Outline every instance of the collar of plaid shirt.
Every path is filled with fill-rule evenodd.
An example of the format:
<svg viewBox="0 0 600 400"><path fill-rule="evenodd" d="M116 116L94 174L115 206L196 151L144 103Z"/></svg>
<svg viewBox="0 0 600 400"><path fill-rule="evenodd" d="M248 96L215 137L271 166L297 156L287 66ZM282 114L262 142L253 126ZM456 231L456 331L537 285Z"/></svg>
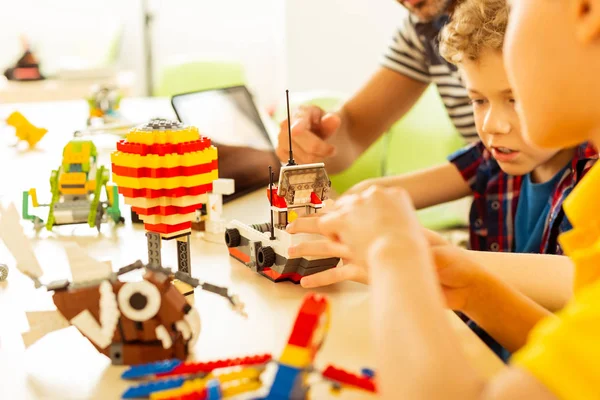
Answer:
<svg viewBox="0 0 600 400"><path fill-rule="evenodd" d="M487 180L485 193L474 192L474 201L471 209L470 218L471 249L483 251L512 252L515 248L514 237L514 222L523 176L510 176L503 172L488 151L483 151L484 160L481 172ZM576 153L571 162L571 168L567 168L558 183L550 199L551 205L550 212L545 223L540 250L540 254L562 254L562 250L557 240L559 234L572 228L564 214L562 207L562 203L576 185L593 165L598 158L598 154L595 148L589 143L585 143L577 147Z"/></svg>

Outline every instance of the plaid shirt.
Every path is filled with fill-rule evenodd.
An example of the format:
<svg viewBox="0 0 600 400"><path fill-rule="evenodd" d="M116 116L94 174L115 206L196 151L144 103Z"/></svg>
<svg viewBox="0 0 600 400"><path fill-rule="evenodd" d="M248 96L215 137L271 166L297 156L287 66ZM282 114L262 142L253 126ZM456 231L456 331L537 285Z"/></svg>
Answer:
<svg viewBox="0 0 600 400"><path fill-rule="evenodd" d="M466 147L451 155L449 159L457 168L474 193L474 199L470 213L470 245L472 250L504 252L513 252L515 248L515 217L523 176L512 176L503 172L491 154L480 141ZM557 240L559 234L573 228L565 216L562 207L563 202L577 184L598 159L598 152L588 143L584 143L577 148L570 167L565 170L549 200L551 207L545 225L541 243L540 254L564 254Z"/></svg>

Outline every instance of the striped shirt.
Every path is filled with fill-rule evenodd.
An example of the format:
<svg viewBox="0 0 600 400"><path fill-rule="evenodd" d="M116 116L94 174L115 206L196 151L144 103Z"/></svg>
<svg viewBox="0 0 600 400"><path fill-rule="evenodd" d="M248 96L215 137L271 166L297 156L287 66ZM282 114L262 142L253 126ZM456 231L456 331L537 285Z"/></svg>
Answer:
<svg viewBox="0 0 600 400"><path fill-rule="evenodd" d="M456 66L443 59L439 53L439 32L448 20L448 16L443 16L429 23L420 23L416 18L409 14L399 28L382 60L383 66L414 79L428 84L432 83L436 85L449 116L459 133L468 141L474 141L478 139L473 116L473 110Z"/></svg>

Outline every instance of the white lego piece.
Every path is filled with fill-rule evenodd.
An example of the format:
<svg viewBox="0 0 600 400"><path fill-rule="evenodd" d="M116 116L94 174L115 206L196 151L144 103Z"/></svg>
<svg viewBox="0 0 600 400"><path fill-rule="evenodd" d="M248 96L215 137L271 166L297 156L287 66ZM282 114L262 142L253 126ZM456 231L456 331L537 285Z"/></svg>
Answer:
<svg viewBox="0 0 600 400"><path fill-rule="evenodd" d="M99 305L99 311L100 325L88 309L84 310L71 319L70 323L77 327L80 332L101 349L104 349L110 345L116 329L120 315L115 294L109 281L103 281L99 287L100 296Z"/></svg>
<svg viewBox="0 0 600 400"><path fill-rule="evenodd" d="M221 219L223 207L222 195L215 193L211 193L208 195L207 212L207 220L215 221Z"/></svg>
<svg viewBox="0 0 600 400"><path fill-rule="evenodd" d="M235 181L232 179L220 178L212 182L213 186L212 193L224 195L229 195L235 193Z"/></svg>
<svg viewBox="0 0 600 400"><path fill-rule="evenodd" d="M55 210L54 213L55 219L55 223L58 224L71 224L77 222L74 217L74 214L72 210Z"/></svg>
<svg viewBox="0 0 600 400"><path fill-rule="evenodd" d="M56 310L52 311L47 311L27 312L26 315L30 328L28 332L21 334L26 348L30 346L47 334L54 331L68 327L70 324L62 314Z"/></svg>
<svg viewBox="0 0 600 400"><path fill-rule="evenodd" d="M112 340L112 335L109 337L103 333L102 327L98 323L90 311L86 309L81 312L74 317L70 321L80 332L101 349L104 349L109 346Z"/></svg>
<svg viewBox="0 0 600 400"><path fill-rule="evenodd" d="M112 272L112 268L111 263L101 262L87 255L81 247L74 243L65 243L64 246L68 259L72 275L73 283L79 283L101 279L106 279Z"/></svg>
<svg viewBox="0 0 600 400"><path fill-rule="evenodd" d="M189 351L194 346L198 339L200 333L201 327L201 322L200 317L198 311L194 306L188 313L184 315L184 320L188 325L190 329L192 337L188 345Z"/></svg>
<svg viewBox="0 0 600 400"><path fill-rule="evenodd" d="M187 340L191 338L192 334L191 328L187 322L183 320L178 320L180 321L175 322L175 329L181 333L183 337L184 340Z"/></svg>
<svg viewBox="0 0 600 400"><path fill-rule="evenodd" d="M25 235L20 224L20 218L15 206L11 203L6 209L0 204L0 237L17 262L17 267L22 273L31 277L38 278L44 274L34 253L33 249L29 240Z"/></svg>
<svg viewBox="0 0 600 400"><path fill-rule="evenodd" d="M120 316L120 313L118 308L116 295L113 290L112 285L109 281L105 280L99 285L100 297L99 306L100 311L99 315L102 328L102 335L112 338Z"/></svg>
<svg viewBox="0 0 600 400"><path fill-rule="evenodd" d="M270 240L270 232L260 232L245 224L237 220L233 220L226 226L229 228L234 228L238 229L241 235L247 238L251 241L258 241L262 242L263 246L269 246L278 254L289 259L288 250L292 245L296 245L300 243L325 239L324 236L316 234L290 234L284 230L276 228L274 230L275 240ZM317 259L322 257L302 257L308 260Z"/></svg>
<svg viewBox="0 0 600 400"><path fill-rule="evenodd" d="M163 349L167 349L171 348L173 343L170 335L164 325L160 325L156 327L155 331L156 337L161 341Z"/></svg>
<svg viewBox="0 0 600 400"><path fill-rule="evenodd" d="M128 282L121 287L118 293L118 302L121 312L128 318L134 321L143 322L153 318L159 311L161 303L161 298L160 293L157 287L148 281L144 280L145 281L133 282ZM131 297L137 294L139 294L145 297L146 303L142 309L136 309L130 305Z"/></svg>

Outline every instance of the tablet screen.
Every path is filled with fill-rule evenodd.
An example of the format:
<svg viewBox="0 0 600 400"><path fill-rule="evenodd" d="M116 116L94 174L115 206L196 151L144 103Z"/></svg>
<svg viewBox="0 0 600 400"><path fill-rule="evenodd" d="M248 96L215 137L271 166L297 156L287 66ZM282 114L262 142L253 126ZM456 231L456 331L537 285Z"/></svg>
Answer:
<svg viewBox="0 0 600 400"><path fill-rule="evenodd" d="M173 97L172 103L179 120L185 124L195 126L199 129L202 135L209 137L217 143L232 146L242 146L267 150L272 148L269 136L250 94L245 87L233 87L178 95Z"/></svg>
<svg viewBox="0 0 600 400"><path fill-rule="evenodd" d="M257 109L251 95L244 86L238 86L176 95L172 98L171 103L178 118L182 123L197 127L202 135L210 138L219 151L219 178L230 178L235 180L235 194L223 197L224 202L228 201L253 191L266 188L269 182L268 167L272 166L276 178L281 164L276 156L269 134Z"/></svg>

